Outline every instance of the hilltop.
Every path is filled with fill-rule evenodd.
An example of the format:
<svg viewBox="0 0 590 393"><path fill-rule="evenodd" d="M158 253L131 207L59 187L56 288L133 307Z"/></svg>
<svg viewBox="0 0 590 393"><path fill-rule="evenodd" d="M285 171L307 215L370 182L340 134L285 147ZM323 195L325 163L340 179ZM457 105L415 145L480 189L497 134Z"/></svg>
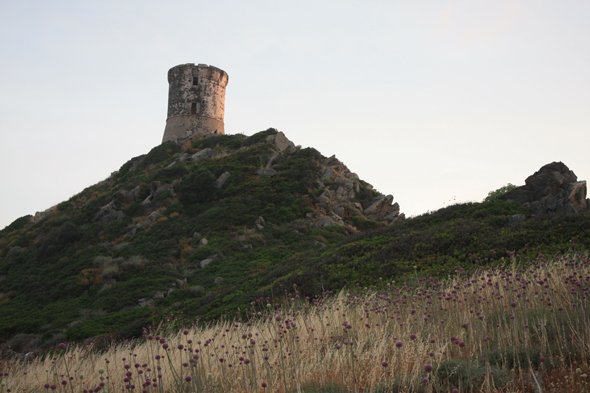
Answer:
<svg viewBox="0 0 590 393"><path fill-rule="evenodd" d="M383 280L410 279L451 270L503 263L514 253L533 256L539 246L544 254L587 246L590 235L590 220L586 210L574 215L549 214L504 196L484 202L455 205L407 220L391 195L380 194L334 157L323 157L316 149L296 146L279 131L271 129L247 137L242 135L220 135L185 140L181 145L167 142L126 163L108 178L45 212L22 217L0 231L0 338L17 351L53 345L64 340L79 340L107 333L128 337L139 336L145 326L178 314L205 319L231 314L243 315L247 306L259 297L279 297L295 284L303 296L313 296L348 285L371 286Z"/></svg>
<svg viewBox="0 0 590 393"><path fill-rule="evenodd" d="M222 291L246 278L279 266L286 259L297 253L324 247L339 238L376 226L384 226L404 219L397 204L392 204L393 197L380 194L334 157L326 158L314 149L297 147L281 133L271 129L248 137L241 135L215 136L187 141L181 146L168 141L148 153L130 160L108 178L44 212L18 219L0 232L1 261L0 336L6 337L18 333L43 334L43 340L61 339L64 333L70 338L83 338L102 333L109 327L120 329L123 335L136 334L154 314L189 306L202 314L218 304L227 304L253 288L243 288L219 298Z"/></svg>

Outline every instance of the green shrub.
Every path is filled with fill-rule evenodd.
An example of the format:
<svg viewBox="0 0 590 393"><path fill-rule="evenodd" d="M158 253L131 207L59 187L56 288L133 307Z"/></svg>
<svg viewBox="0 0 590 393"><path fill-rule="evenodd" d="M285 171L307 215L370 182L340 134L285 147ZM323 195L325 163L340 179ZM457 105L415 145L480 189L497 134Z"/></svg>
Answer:
<svg viewBox="0 0 590 393"><path fill-rule="evenodd" d="M198 203L204 203L212 199L216 190L215 183L216 178L214 176L208 169L200 168L189 175L184 177L178 188L180 202L186 206Z"/></svg>
<svg viewBox="0 0 590 393"><path fill-rule="evenodd" d="M493 202L501 200L501 197L509 191L513 190L514 189L518 187L510 183L509 183L505 186L501 187L498 189L494 191L490 191L487 196L484 200L484 202Z"/></svg>
<svg viewBox="0 0 590 393"><path fill-rule="evenodd" d="M68 201L65 201L57 205L58 212L59 211L64 211L71 210L74 205L72 202Z"/></svg>
<svg viewBox="0 0 590 393"><path fill-rule="evenodd" d="M325 385L321 385L315 382L303 382L300 387L302 393L346 393L350 391L347 387L337 383L332 383ZM299 392L294 388L290 390L289 389L289 393L294 393Z"/></svg>
<svg viewBox="0 0 590 393"><path fill-rule="evenodd" d="M484 384L485 378L485 373L489 373L493 378L494 385L498 388L504 388L508 383L512 382L513 378L508 371L499 367L495 364L486 365L478 362L458 360L450 360L440 364L438 367L435 367L435 375L440 379L443 386L448 383L452 389L460 387L468 391L474 390L476 391Z"/></svg>
<svg viewBox="0 0 590 393"><path fill-rule="evenodd" d="M8 233L22 228L31 221L32 217L31 215L26 215L15 220L10 224L3 229L0 233Z"/></svg>
<svg viewBox="0 0 590 393"><path fill-rule="evenodd" d="M140 202L142 201L136 201L132 203L125 209L124 208L124 213L130 217L141 216L145 210L145 206Z"/></svg>
<svg viewBox="0 0 590 393"><path fill-rule="evenodd" d="M131 168L135 162L142 159L146 155L140 155L142 156L135 157L131 159L121 166L118 172L118 176L120 179L127 175Z"/></svg>
<svg viewBox="0 0 590 393"><path fill-rule="evenodd" d="M150 166L161 162L171 157L176 153L180 152L181 148L178 144L169 141L153 148L144 158L139 166L141 168L146 168Z"/></svg>

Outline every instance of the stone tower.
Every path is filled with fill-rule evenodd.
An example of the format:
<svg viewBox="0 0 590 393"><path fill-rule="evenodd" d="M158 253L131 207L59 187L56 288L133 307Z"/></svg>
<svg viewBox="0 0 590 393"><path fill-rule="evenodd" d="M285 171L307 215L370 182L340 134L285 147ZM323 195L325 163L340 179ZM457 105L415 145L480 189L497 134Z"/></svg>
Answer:
<svg viewBox="0 0 590 393"><path fill-rule="evenodd" d="M221 69L203 64L184 64L173 67L168 71L169 93L168 108L166 125L162 142L171 141L178 142L178 138L184 138L197 135L224 134L224 115L225 91L228 81L228 74Z"/></svg>

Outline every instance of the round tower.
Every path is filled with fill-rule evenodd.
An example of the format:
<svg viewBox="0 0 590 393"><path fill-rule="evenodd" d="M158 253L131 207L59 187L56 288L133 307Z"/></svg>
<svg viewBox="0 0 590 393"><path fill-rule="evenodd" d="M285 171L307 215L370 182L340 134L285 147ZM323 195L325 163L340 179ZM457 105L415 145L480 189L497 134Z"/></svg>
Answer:
<svg viewBox="0 0 590 393"><path fill-rule="evenodd" d="M171 141L177 142L179 138L184 138L197 135L224 134L224 114L225 92L228 81L228 74L221 69L203 64L183 64L171 68L168 72L169 92L168 109L166 125L162 142Z"/></svg>

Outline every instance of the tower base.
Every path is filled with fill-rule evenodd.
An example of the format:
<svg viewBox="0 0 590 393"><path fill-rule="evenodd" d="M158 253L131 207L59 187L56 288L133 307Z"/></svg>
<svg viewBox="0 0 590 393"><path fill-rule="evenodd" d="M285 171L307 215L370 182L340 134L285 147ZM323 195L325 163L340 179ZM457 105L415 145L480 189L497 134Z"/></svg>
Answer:
<svg viewBox="0 0 590 393"><path fill-rule="evenodd" d="M202 116L192 115L179 115L167 119L166 125L163 137L162 143L169 141L178 142L179 138L183 139L189 137L196 135L225 135L224 123L216 119Z"/></svg>

